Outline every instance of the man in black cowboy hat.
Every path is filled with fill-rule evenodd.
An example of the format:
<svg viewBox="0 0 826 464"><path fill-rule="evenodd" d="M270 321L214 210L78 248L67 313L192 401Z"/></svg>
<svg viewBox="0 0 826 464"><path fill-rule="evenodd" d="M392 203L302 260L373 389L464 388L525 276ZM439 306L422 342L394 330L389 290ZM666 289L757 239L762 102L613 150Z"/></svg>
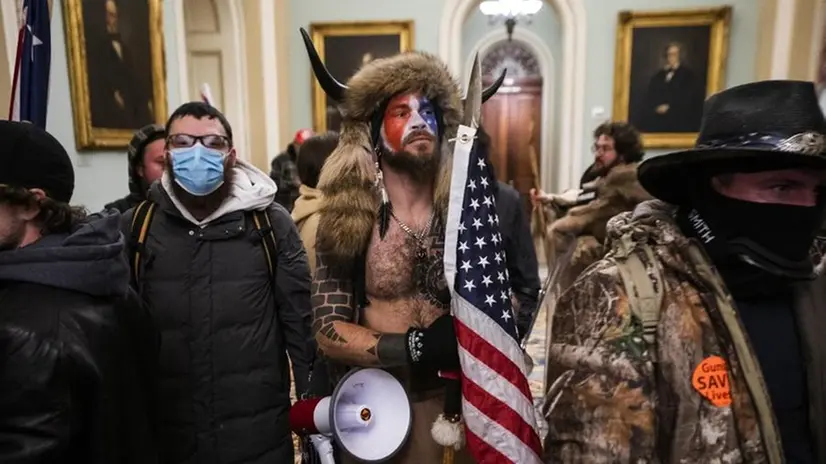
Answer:
<svg viewBox="0 0 826 464"><path fill-rule="evenodd" d="M550 384L546 452L548 462L570 461L639 462L826 462L826 345L820 340L826 331L826 277L819 275L808 256L824 212L823 182L826 169L826 125L811 82L767 81L738 86L708 99L696 148L648 160L639 167L640 183L656 198L612 219L608 227L608 256L588 269L557 304L548 364Z"/></svg>

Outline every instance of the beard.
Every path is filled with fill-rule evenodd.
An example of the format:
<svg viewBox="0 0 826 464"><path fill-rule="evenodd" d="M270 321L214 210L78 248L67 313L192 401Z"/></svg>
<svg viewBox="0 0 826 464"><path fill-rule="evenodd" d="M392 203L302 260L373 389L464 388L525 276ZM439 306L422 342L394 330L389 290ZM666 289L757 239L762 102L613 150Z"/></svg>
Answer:
<svg viewBox="0 0 826 464"><path fill-rule="evenodd" d="M166 166L167 172L170 177L171 183L175 196L181 203L195 218L200 220L206 217L217 209L226 199L229 195L232 182L234 175L233 169L225 165L224 174L224 181L220 187L215 191L205 196L199 196L193 195L183 189L175 180L175 175L171 165L171 161L167 161Z"/></svg>
<svg viewBox="0 0 826 464"><path fill-rule="evenodd" d="M603 177L608 174L609 171L614 167L619 164L619 157L617 159L608 164L604 164L600 162L594 162L594 168L591 172L597 177Z"/></svg>
<svg viewBox="0 0 826 464"><path fill-rule="evenodd" d="M431 133L423 131L417 131L407 135L402 144L402 151L391 151L383 144L381 161L389 168L409 176L413 181L421 184L434 182L437 174L441 157L438 141ZM430 137L432 143L429 148L410 141L425 136Z"/></svg>
<svg viewBox="0 0 826 464"><path fill-rule="evenodd" d="M26 223L20 219L12 217L10 220L9 224L2 229L0 229L0 252L9 251L18 249L23 242L26 231Z"/></svg>

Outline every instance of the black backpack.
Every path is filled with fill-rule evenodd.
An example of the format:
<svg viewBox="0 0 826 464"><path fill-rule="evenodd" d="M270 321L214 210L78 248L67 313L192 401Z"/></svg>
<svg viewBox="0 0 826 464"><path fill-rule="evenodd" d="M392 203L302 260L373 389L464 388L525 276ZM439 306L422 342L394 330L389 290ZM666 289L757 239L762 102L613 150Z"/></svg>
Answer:
<svg viewBox="0 0 826 464"><path fill-rule="evenodd" d="M131 251L130 264L132 271L132 280L136 288L139 281L140 263L141 256L145 251L145 242L156 206L154 202L145 200L135 208L131 224L131 232L130 236L131 242L134 246ZM266 210L252 212L252 218L258 233L262 239L271 281L274 282L277 251L275 236L271 222Z"/></svg>

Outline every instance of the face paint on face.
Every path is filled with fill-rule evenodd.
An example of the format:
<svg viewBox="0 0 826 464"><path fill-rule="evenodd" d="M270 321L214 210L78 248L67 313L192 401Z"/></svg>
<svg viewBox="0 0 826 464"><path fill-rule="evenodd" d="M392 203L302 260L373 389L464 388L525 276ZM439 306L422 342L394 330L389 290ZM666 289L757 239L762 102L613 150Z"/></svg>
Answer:
<svg viewBox="0 0 826 464"><path fill-rule="evenodd" d="M381 131L384 147L392 152L401 152L410 143L423 139L435 142L438 126L434 106L427 98L413 93L397 95L390 100L385 111Z"/></svg>

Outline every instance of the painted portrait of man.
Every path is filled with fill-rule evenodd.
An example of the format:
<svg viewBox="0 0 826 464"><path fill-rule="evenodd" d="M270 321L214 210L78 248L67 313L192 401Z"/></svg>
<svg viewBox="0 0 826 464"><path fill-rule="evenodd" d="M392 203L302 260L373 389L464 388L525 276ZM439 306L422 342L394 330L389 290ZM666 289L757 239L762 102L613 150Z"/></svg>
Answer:
<svg viewBox="0 0 826 464"><path fill-rule="evenodd" d="M82 4L84 31L86 50L89 100L92 126L98 128L134 130L154 121L151 52L149 33L149 7L147 1L84 0Z"/></svg>

